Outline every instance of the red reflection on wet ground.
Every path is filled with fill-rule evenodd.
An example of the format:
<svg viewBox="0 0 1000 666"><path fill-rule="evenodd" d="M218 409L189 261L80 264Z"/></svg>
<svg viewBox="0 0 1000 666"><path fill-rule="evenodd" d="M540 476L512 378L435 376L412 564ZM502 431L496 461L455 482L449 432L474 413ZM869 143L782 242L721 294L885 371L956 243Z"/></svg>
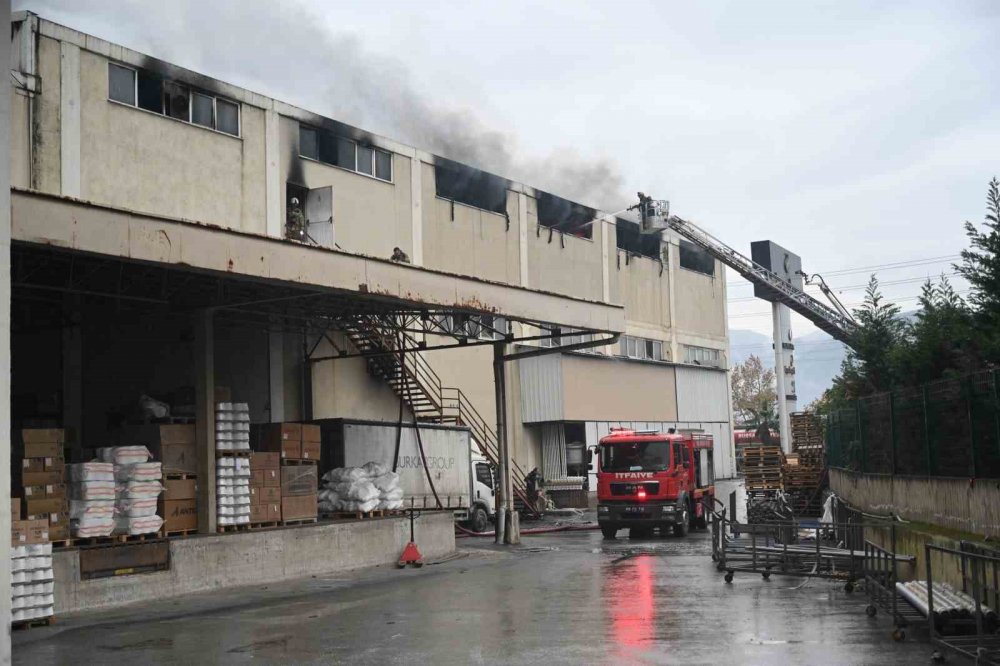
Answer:
<svg viewBox="0 0 1000 666"><path fill-rule="evenodd" d="M622 657L633 656L633 648L646 647L653 642L655 629L655 611L653 581L653 557L640 555L610 567L605 578L604 597L607 611L611 621L611 635Z"/></svg>

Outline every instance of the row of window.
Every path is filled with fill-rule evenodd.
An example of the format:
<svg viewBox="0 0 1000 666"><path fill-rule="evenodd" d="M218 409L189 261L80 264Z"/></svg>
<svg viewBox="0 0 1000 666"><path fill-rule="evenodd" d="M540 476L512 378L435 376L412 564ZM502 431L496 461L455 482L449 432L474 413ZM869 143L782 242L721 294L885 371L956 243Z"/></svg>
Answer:
<svg viewBox="0 0 1000 666"><path fill-rule="evenodd" d="M454 335L461 337L485 340L501 340L509 330L508 322L502 317L491 315L477 315L458 314L454 315L443 315L439 317L437 322L440 328Z"/></svg>
<svg viewBox="0 0 1000 666"><path fill-rule="evenodd" d="M664 355L663 342L658 340L654 340L631 336L620 336L619 343L619 354L625 357L634 359L660 361L669 359Z"/></svg>
<svg viewBox="0 0 1000 666"><path fill-rule="evenodd" d="M724 356L722 350L689 345L683 345L683 355L684 363L721 367L723 366Z"/></svg>
<svg viewBox="0 0 1000 666"><path fill-rule="evenodd" d="M125 104L235 136L240 136L240 107L238 103L196 90L177 82L165 79L151 72L109 62L109 99Z"/></svg>
<svg viewBox="0 0 1000 666"><path fill-rule="evenodd" d="M299 133L299 152L302 156L387 181L392 181L392 153L360 144L353 140L335 135L329 132L300 124Z"/></svg>

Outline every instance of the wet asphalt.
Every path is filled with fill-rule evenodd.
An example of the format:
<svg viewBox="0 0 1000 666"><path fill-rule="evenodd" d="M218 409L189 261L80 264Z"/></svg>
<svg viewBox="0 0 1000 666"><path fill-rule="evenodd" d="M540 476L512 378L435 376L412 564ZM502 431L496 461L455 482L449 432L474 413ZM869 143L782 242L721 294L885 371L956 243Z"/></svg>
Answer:
<svg viewBox="0 0 1000 666"><path fill-rule="evenodd" d="M929 663L931 648L925 641L893 642L888 618L866 618L864 591L846 594L841 584L824 581L740 574L728 585L711 562L709 534L697 531L685 538L603 541L598 531L581 531L526 537L520 549L502 549L483 539L461 539L457 557L416 570L377 569L130 606L124 609L62 617L58 625L14 634L14 664L442 664L910 664Z"/></svg>

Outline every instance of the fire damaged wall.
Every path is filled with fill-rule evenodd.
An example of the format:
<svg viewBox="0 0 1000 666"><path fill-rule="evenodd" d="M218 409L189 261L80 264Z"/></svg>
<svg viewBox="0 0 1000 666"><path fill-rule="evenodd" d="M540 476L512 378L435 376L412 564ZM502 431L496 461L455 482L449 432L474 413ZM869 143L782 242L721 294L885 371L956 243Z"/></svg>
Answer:
<svg viewBox="0 0 1000 666"><path fill-rule="evenodd" d="M511 185L509 180L453 161L437 157L434 166L435 188L436 196L503 215L506 209L507 191Z"/></svg>

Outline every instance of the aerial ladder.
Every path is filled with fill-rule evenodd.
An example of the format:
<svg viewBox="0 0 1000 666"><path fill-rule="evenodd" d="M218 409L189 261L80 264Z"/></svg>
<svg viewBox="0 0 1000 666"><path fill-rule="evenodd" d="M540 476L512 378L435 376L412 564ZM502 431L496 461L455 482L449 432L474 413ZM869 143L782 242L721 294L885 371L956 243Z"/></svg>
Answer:
<svg viewBox="0 0 1000 666"><path fill-rule="evenodd" d="M641 217L641 227L644 232L657 232L670 229L724 264L755 285L769 291L774 301L785 305L840 342L850 345L857 328L855 321L819 275L804 275L807 284L816 284L832 303L832 308L793 286L771 271L758 264L693 223L669 213L669 202L665 200L655 200L639 192L640 203L630 208L638 211Z"/></svg>

